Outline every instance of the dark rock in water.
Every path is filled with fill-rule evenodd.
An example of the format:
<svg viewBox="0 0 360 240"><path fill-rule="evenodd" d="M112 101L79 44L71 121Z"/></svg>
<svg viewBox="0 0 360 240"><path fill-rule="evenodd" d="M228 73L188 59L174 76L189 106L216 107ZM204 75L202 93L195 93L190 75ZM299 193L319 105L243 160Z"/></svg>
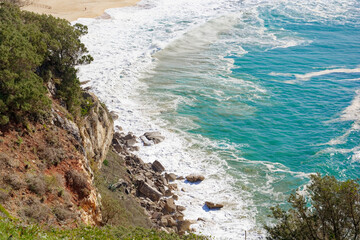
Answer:
<svg viewBox="0 0 360 240"><path fill-rule="evenodd" d="M157 172L161 172L160 173L164 171L165 171L165 169L161 163L159 161L155 160L152 165L152 169Z"/></svg>
<svg viewBox="0 0 360 240"><path fill-rule="evenodd" d="M202 175L190 174L192 175L189 175L185 178L190 182L195 182L202 181L206 178Z"/></svg>
<svg viewBox="0 0 360 240"><path fill-rule="evenodd" d="M206 201L205 203L208 208L211 209L219 209L223 207L224 205L222 204L218 204Z"/></svg>
<svg viewBox="0 0 360 240"><path fill-rule="evenodd" d="M138 188L139 192L140 192L147 197L148 197L153 201L158 201L162 196L162 194L157 190L146 183L144 182L142 182L139 186Z"/></svg>
<svg viewBox="0 0 360 240"><path fill-rule="evenodd" d="M144 135L147 139L152 141L156 144L157 144L165 140L165 137L160 134L162 133L158 132L146 132Z"/></svg>

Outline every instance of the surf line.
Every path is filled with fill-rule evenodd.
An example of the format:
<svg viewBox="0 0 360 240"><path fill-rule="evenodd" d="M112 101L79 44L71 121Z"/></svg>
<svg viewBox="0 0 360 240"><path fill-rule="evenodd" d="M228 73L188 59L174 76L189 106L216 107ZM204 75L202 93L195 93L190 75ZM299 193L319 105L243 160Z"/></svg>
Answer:
<svg viewBox="0 0 360 240"><path fill-rule="evenodd" d="M297 78L294 80L289 80L284 83L288 83L292 84L301 81L307 81L314 77L323 76L321 75L326 75L334 73L360 73L360 67L352 69L341 68L339 69L329 69L316 72L312 72L304 74L292 74Z"/></svg>

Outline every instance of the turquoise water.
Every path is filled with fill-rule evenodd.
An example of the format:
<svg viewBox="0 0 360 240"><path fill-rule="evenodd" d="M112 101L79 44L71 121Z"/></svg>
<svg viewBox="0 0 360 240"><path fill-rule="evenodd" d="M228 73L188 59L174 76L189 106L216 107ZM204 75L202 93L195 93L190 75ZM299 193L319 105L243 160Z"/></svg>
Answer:
<svg viewBox="0 0 360 240"><path fill-rule="evenodd" d="M137 137L148 131L159 131L166 137L164 142L151 146L144 146L139 139L137 155L147 162L160 161L168 171L183 176L190 173L201 173L207 178L200 184L189 184L185 181L177 181L178 186L187 190L175 192L179 197L177 204L186 206L185 218L195 220L200 217L206 219L192 225L198 232L225 239L243 239L246 230L248 239L264 239L263 224L269 222L269 207L284 203L291 192L298 188L304 194L311 173L331 174L342 180L359 177L360 167L360 2L356 0L319 0L299 1L277 0L176 0L143 0L135 7L106 10L111 19L80 19L79 22L87 25L90 31L83 40L95 60L89 65L78 67L81 81L91 80L87 84L112 111L120 116L115 122L126 132L132 131ZM204 200L224 203L222 211L205 211Z"/></svg>
<svg viewBox="0 0 360 240"><path fill-rule="evenodd" d="M155 55L157 59L157 66L151 76L144 79L149 87L147 94L157 101L164 110L160 117L194 137L203 137L219 144L206 149L215 152L227 162L226 170L237 180L232 186L250 192L253 204L257 209L257 218L259 222L265 223L269 206L283 202L290 192L308 183L308 174L317 172L334 175L340 179L358 178L360 171L359 143L360 137L358 125L360 114L360 105L356 90L360 89L360 26L358 17L338 16L330 19L316 18L295 12L292 16L284 15L281 7L259 6L256 15L250 14L239 17L233 15L224 16L206 23ZM208 26L219 22L223 24L224 20L233 24L216 32L216 38L212 39L214 31L207 40L207 35L193 36L204 29L209 32L215 29ZM176 125L178 119L190 119L191 124L185 124L182 120ZM343 111L352 105L347 116ZM177 102L173 107L166 106L170 102ZM326 74L320 74L325 70L335 70ZM356 13L359 9L355 6L352 10ZM304 75L318 72L311 77Z"/></svg>

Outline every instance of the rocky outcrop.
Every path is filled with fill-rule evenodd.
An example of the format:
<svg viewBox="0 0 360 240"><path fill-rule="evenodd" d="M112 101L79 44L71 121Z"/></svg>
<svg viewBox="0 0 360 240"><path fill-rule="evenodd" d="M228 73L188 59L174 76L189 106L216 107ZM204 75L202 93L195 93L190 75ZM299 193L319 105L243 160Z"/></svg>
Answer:
<svg viewBox="0 0 360 240"><path fill-rule="evenodd" d="M204 180L205 178L204 176L195 174L191 174L187 176L186 175L186 180L190 182L199 182Z"/></svg>
<svg viewBox="0 0 360 240"><path fill-rule="evenodd" d="M94 186L94 178L93 167L100 169L112 142L114 130L112 117L105 107L93 93L85 92L84 97L89 103L88 113L84 116L78 125L66 117L65 113L59 110L61 108L53 108L52 114L53 116L52 120L55 125L65 130L74 137L78 141L75 144L83 155L78 161L77 168L77 172L83 176L87 183L88 189L88 193L83 196L79 196L79 204L81 208L74 211L79 211L80 217L85 224L96 225L100 224L102 220L100 209L100 204L97 191ZM116 189L117 185L112 187Z"/></svg>
<svg viewBox="0 0 360 240"><path fill-rule="evenodd" d="M146 141L145 139L145 142L143 137L144 145L147 144L149 144L149 141L151 141L155 144L157 144L165 140L165 137L160 134L162 133L158 132L146 132L143 136L148 140Z"/></svg>
<svg viewBox="0 0 360 240"><path fill-rule="evenodd" d="M110 114L106 108L93 93L85 92L83 96L91 102L91 106L88 113L85 116L80 125L79 131L83 142L83 145L87 158L95 162L97 166L97 168L101 168L102 162L104 161L112 141L114 132L113 120Z"/></svg>
<svg viewBox="0 0 360 240"><path fill-rule="evenodd" d="M153 201L159 201L162 196L162 194L155 188L151 186L147 183L143 181L141 181L138 187L138 191L145 196L149 198Z"/></svg>
<svg viewBox="0 0 360 240"><path fill-rule="evenodd" d="M133 134L115 133L114 138L112 142L114 147L120 156L124 159L131 182L127 183L126 189L137 198L151 220L156 227L161 230L183 234L190 231L190 225L195 222L187 220L184 220L184 214L181 212L185 210L185 207L177 205L175 202L179 197L173 193L178 190L178 185L174 182L178 177L173 173L166 173L165 168L160 162L156 160L152 163L144 163L141 159L131 152L131 147L126 141L130 139L138 139ZM110 185L109 188L115 190L125 185L120 179L119 182ZM149 141L153 141L153 139L146 139ZM144 142L141 137L139 138Z"/></svg>
<svg viewBox="0 0 360 240"><path fill-rule="evenodd" d="M210 209L218 209L223 208L224 205L222 204L215 203L207 201L206 200L205 205Z"/></svg>

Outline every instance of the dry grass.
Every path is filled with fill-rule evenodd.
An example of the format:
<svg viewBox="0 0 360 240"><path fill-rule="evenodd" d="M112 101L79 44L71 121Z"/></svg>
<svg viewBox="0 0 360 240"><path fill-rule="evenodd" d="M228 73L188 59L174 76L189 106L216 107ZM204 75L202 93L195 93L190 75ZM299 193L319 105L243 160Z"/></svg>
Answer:
<svg viewBox="0 0 360 240"><path fill-rule="evenodd" d="M77 193L80 199L84 198L90 195L90 188L85 176L75 170L70 170L65 173L66 184L73 190L73 191Z"/></svg>
<svg viewBox="0 0 360 240"><path fill-rule="evenodd" d="M39 195L43 195L47 192L47 188L46 184L44 180L44 176L42 175L27 175L26 178L27 186L29 190Z"/></svg>
<svg viewBox="0 0 360 240"><path fill-rule="evenodd" d="M113 226L119 226L130 227L128 226L150 228L152 225L148 217L144 214L144 210L131 194L128 195L121 191L112 191L108 189L109 185L117 182L119 178L130 180L124 164L124 160L116 153L110 149L106 157L108 164L103 166L98 172L96 176L96 186L100 194L101 194L102 212L104 222Z"/></svg>
<svg viewBox="0 0 360 240"><path fill-rule="evenodd" d="M75 214L62 206L58 206L54 208L52 212L54 213L57 219L57 220L62 221L66 221L66 220L74 218Z"/></svg>
<svg viewBox="0 0 360 240"><path fill-rule="evenodd" d="M6 183L12 187L12 189L17 190L18 190L24 187L25 186L24 182L18 175L14 174L6 174L3 179L5 183Z"/></svg>

